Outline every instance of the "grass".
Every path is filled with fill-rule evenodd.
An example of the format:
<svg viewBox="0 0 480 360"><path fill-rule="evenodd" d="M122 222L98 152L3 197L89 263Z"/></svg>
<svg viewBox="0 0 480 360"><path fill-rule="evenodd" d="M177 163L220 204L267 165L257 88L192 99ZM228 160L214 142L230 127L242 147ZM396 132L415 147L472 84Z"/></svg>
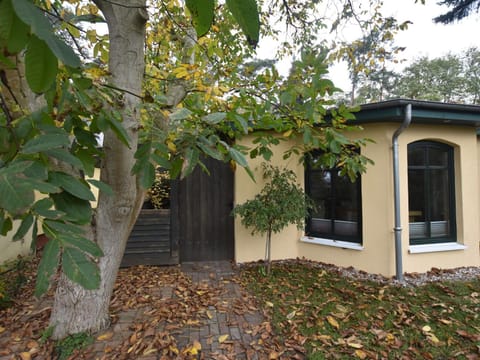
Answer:
<svg viewBox="0 0 480 360"><path fill-rule="evenodd" d="M378 358L393 359L403 358L442 359L464 359L477 358L480 353L480 282L479 278L469 281L428 283L422 286L408 287L344 277L338 271L325 269L306 262L274 263L270 277L263 276L259 271L260 266L245 268L242 274L245 284L257 297L270 314L272 325L278 335L285 339L297 339L305 346L308 359L374 359Z"/></svg>
<svg viewBox="0 0 480 360"><path fill-rule="evenodd" d="M27 280L27 278L25 274L26 266L28 263L28 258L19 258L0 265L0 310L5 309L13 305L13 299L16 297L22 286Z"/></svg>
<svg viewBox="0 0 480 360"><path fill-rule="evenodd" d="M58 360L65 360L69 358L77 350L81 350L85 348L94 343L94 337L84 332L80 333L74 334L67 337L61 340L58 340L55 344L55 352L58 356Z"/></svg>

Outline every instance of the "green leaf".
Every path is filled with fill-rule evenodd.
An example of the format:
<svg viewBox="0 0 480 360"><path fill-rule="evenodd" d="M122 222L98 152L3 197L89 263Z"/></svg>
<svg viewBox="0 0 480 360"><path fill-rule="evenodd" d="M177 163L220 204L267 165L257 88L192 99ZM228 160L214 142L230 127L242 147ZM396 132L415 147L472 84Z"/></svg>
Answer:
<svg viewBox="0 0 480 360"><path fill-rule="evenodd" d="M171 166L169 159L161 155L158 155L158 154L154 152L150 155L152 160L158 165L164 169L168 170L172 167Z"/></svg>
<svg viewBox="0 0 480 360"><path fill-rule="evenodd" d="M32 178L23 178L25 179L21 179L21 183L30 188L37 190L42 193L47 194L51 194L60 192L61 190L60 188L54 185L47 182L46 182Z"/></svg>
<svg viewBox="0 0 480 360"><path fill-rule="evenodd" d="M86 176L93 177L94 175L95 170L95 166L97 162L98 157L95 156L92 152L87 149L80 148L75 151L75 156L82 162Z"/></svg>
<svg viewBox="0 0 480 360"><path fill-rule="evenodd" d="M0 39L6 40L7 46L7 50L11 53L18 53L25 47L28 41L29 31L29 27L17 17L13 9L11 1L4 0L0 2Z"/></svg>
<svg viewBox="0 0 480 360"><path fill-rule="evenodd" d="M19 173L21 173L27 169L32 166L32 161L14 161L16 162L12 162L6 166L0 168L0 176L5 175L15 175Z"/></svg>
<svg viewBox="0 0 480 360"><path fill-rule="evenodd" d="M5 171L1 172L6 168L2 168L0 171L0 207L6 210L12 214L17 214L21 213L35 201L33 188L32 188L22 181L23 174L12 174Z"/></svg>
<svg viewBox="0 0 480 360"><path fill-rule="evenodd" d="M248 134L248 129L249 127L247 122L242 116L238 115L235 114L235 121L241 125L242 129L244 134Z"/></svg>
<svg viewBox="0 0 480 360"><path fill-rule="evenodd" d="M6 236L9 231L12 230L13 226L13 225L12 221L10 217L4 217L5 215L3 211L1 212L0 221L0 235L5 236Z"/></svg>
<svg viewBox="0 0 480 360"><path fill-rule="evenodd" d="M37 247L38 229L38 225L36 220L33 224L33 227L31 235L32 235L32 240L30 244L30 251L33 253L35 253Z"/></svg>
<svg viewBox="0 0 480 360"><path fill-rule="evenodd" d="M64 246L71 246L75 247L84 252L96 257L100 257L104 255L103 252L97 244L90 240L84 237L72 235L61 235L57 238L64 243Z"/></svg>
<svg viewBox="0 0 480 360"><path fill-rule="evenodd" d="M224 160L224 155L218 151L215 147L210 146L206 144L200 143L198 143L197 146L207 155L215 159L220 160Z"/></svg>
<svg viewBox="0 0 480 360"><path fill-rule="evenodd" d="M88 185L76 178L68 174L61 172L51 172L49 175L51 183L58 186L62 188L69 193L79 198L84 200L95 201L95 197L91 191Z"/></svg>
<svg viewBox="0 0 480 360"><path fill-rule="evenodd" d="M170 120L172 121L176 121L183 120L189 117L192 113L193 112L186 108L181 108L170 114Z"/></svg>
<svg viewBox="0 0 480 360"><path fill-rule="evenodd" d="M63 192L59 194L52 194L51 197L55 204L56 209L65 213L64 219L75 223L82 224L88 224L91 220L92 214L92 210L91 205L89 201L80 199L66 192Z"/></svg>
<svg viewBox="0 0 480 360"><path fill-rule="evenodd" d="M31 36L27 46L25 57L25 70L27 82L32 90L37 93L42 93L48 90L55 80L56 78L58 67L58 61L45 42L35 36Z"/></svg>
<svg viewBox="0 0 480 360"><path fill-rule="evenodd" d="M59 260L60 246L59 242L51 238L47 243L44 249L42 257L37 272L37 278L35 290L35 296L39 297L47 291L48 289L51 276L53 275L58 266Z"/></svg>
<svg viewBox="0 0 480 360"><path fill-rule="evenodd" d="M149 162L148 162L143 166L141 167L138 176L140 186L144 189L149 189L147 188L151 187L154 182L155 178L155 167Z"/></svg>
<svg viewBox="0 0 480 360"><path fill-rule="evenodd" d="M192 17L192 22L198 36L199 37L204 36L208 32L213 21L214 15L214 0L186 0L186 5L190 12Z"/></svg>
<svg viewBox="0 0 480 360"><path fill-rule="evenodd" d="M170 171L170 178L173 179L177 178L180 174L182 170L183 160L182 158L178 157L177 157L173 159L171 164L172 164Z"/></svg>
<svg viewBox="0 0 480 360"><path fill-rule="evenodd" d="M79 226L74 224L61 222L59 221L45 220L44 222L44 226L49 228L51 233L55 234L55 238L58 233L64 234L69 234L81 236L84 235L84 230Z"/></svg>
<svg viewBox="0 0 480 360"><path fill-rule="evenodd" d="M232 159L238 164L243 167L248 167L248 163L245 157L241 152L237 150L233 147L229 147L228 151Z"/></svg>
<svg viewBox="0 0 480 360"><path fill-rule="evenodd" d="M31 139L25 143L20 153L27 154L33 154L64 146L69 146L69 140L65 133L64 137L57 134L46 134L44 135L40 135Z"/></svg>
<svg viewBox="0 0 480 360"><path fill-rule="evenodd" d="M87 182L88 182L99 189L102 192L109 196L113 196L114 193L113 192L112 188L107 184L101 181L94 179L88 179Z"/></svg>
<svg viewBox="0 0 480 360"><path fill-rule="evenodd" d="M109 118L108 116L106 119L110 125L110 127L120 141L124 144L130 148L129 139L129 137L125 129L120 121L113 117Z"/></svg>
<svg viewBox="0 0 480 360"><path fill-rule="evenodd" d="M248 43L253 46L257 46L259 39L259 35L260 25L259 14L257 5L256 0L226 0L226 3L230 11L244 33L246 35Z"/></svg>
<svg viewBox="0 0 480 360"><path fill-rule="evenodd" d="M100 273L97 265L88 258L84 253L74 248L68 247L64 249L62 256L62 270L69 279L88 290L93 290L98 288L100 283Z"/></svg>
<svg viewBox="0 0 480 360"><path fill-rule="evenodd" d="M55 36L54 31L50 23L46 17L41 11L41 10L28 0L14 0L12 4L16 14L22 21L28 25L30 25L31 31L37 37L45 42L58 59L66 65L75 68L80 66L81 64L80 60L73 50L62 41Z"/></svg>
<svg viewBox="0 0 480 360"><path fill-rule="evenodd" d="M34 218L32 214L27 214L23 220L22 221L20 226L17 231L14 235L13 237L13 241L23 240L23 239L28 231L31 227L34 221Z"/></svg>
<svg viewBox="0 0 480 360"><path fill-rule="evenodd" d="M205 116L202 119L206 122L211 125L214 125L219 123L223 120L224 120L227 114L223 112L219 112L215 113L212 113Z"/></svg>
<svg viewBox="0 0 480 360"><path fill-rule="evenodd" d="M192 173L194 168L198 164L199 160L199 152L197 148L190 148L186 150L181 176L181 178L184 178Z"/></svg>
<svg viewBox="0 0 480 360"><path fill-rule="evenodd" d="M75 168L82 170L84 169L83 163L76 157L70 153L67 149L63 148L59 148L55 149L52 149L45 151L45 155L46 154L51 157L55 158L63 162L67 163L71 165Z"/></svg>
<svg viewBox="0 0 480 360"><path fill-rule="evenodd" d="M39 215L45 218L50 219L54 219L59 218L64 215L65 215L65 213L53 209L54 204L52 200L49 198L44 198L39 200L33 205L32 210Z"/></svg>

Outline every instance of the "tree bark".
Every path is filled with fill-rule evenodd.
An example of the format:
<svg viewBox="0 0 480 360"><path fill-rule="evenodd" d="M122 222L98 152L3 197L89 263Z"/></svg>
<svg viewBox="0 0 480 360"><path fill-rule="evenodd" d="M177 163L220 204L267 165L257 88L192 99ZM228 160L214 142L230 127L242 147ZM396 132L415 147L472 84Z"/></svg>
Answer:
<svg viewBox="0 0 480 360"><path fill-rule="evenodd" d="M105 156L101 170L101 180L110 185L115 195L109 196L100 192L95 219L88 232L89 237L98 243L105 255L99 259L101 282L97 290L86 290L62 276L57 285L50 323L54 327L53 338L57 339L79 332L95 332L106 328L110 322L108 309L116 278L128 237L138 215L143 197L143 191L138 187L136 177L131 172L135 160L134 156L138 142L139 112L137 108L140 102L145 63L144 58L145 25L148 18L146 7L146 0L118 0L114 2L101 0L94 1L103 13L108 24L110 41L109 64L112 85L125 91L117 103L117 109L122 115L122 124L130 139L129 147L125 146L111 130L104 134L104 148Z"/></svg>

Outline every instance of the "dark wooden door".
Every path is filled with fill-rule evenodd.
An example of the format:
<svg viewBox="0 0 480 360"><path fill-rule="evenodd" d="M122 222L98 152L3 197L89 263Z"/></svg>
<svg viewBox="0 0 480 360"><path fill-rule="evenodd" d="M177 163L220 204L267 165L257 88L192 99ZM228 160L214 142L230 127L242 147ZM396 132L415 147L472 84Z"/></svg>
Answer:
<svg viewBox="0 0 480 360"><path fill-rule="evenodd" d="M173 236L177 239L180 252L180 262L199 261L226 260L234 259L234 220L231 214L233 203L233 173L228 164L210 158L202 160L210 172L210 176L198 167L190 176L176 183L174 190L175 195L171 198L172 210L172 226Z"/></svg>

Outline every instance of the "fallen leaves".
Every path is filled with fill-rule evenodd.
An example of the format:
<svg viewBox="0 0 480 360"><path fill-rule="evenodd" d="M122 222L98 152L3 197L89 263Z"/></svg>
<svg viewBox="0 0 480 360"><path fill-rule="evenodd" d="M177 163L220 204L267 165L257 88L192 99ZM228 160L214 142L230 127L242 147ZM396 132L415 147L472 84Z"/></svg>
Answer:
<svg viewBox="0 0 480 360"><path fill-rule="evenodd" d="M480 328L474 327L479 324L480 300L480 278L466 283L444 283L434 282L418 287L404 287L391 285L384 281L375 282L346 277L338 267L299 259L295 261L285 261L273 262L272 277L261 277L253 264L244 270L245 283L257 295L272 323L273 329L285 339L306 337L304 353L290 346L290 350L309 358L318 352L321 358L346 358L369 359L387 358L418 359L454 358L479 359L480 350L477 346L480 341Z"/></svg>
<svg viewBox="0 0 480 360"><path fill-rule="evenodd" d="M218 341L220 344L225 342L229 337L229 336L230 335L227 334L219 336Z"/></svg>
<svg viewBox="0 0 480 360"><path fill-rule="evenodd" d="M114 333L111 331L104 333L98 336L97 339L99 341L104 341L109 340L113 337Z"/></svg>
<svg viewBox="0 0 480 360"><path fill-rule="evenodd" d="M329 315L325 317L327 318L326 319L329 324L333 327L338 330L340 327L340 326L337 320L333 317Z"/></svg>

